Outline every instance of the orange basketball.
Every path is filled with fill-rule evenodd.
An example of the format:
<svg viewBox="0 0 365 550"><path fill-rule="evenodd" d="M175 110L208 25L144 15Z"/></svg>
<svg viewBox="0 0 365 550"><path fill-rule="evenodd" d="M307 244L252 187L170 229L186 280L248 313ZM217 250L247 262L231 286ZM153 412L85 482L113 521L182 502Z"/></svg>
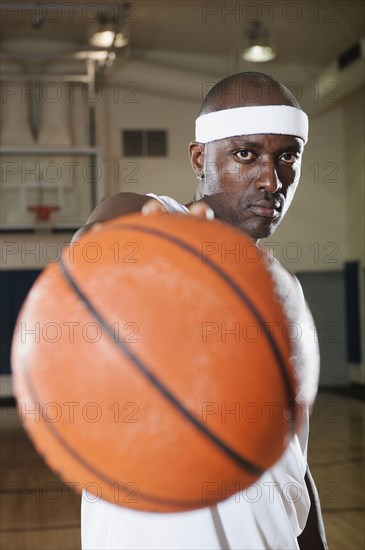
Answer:
<svg viewBox="0 0 365 550"><path fill-rule="evenodd" d="M210 222L190 216L163 214L147 217L137 214L119 218L97 226L64 251L61 261L46 268L34 285L20 313L12 351L15 393L24 424L40 453L63 480L113 503L140 510L173 512L209 506L248 486L279 459L297 425L296 382L289 360L291 348L284 328L286 321L262 252L241 232L218 221Z"/></svg>

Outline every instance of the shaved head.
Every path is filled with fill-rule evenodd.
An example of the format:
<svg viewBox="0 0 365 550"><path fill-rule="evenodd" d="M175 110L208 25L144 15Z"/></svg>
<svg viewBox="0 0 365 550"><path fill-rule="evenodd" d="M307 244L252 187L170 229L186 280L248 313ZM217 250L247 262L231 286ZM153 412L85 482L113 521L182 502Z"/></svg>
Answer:
<svg viewBox="0 0 365 550"><path fill-rule="evenodd" d="M281 83L270 76L259 72L241 72L228 77L222 80L215 85L207 95L201 108L200 115L206 114L217 111L239 107L266 105L286 105L301 109L300 105L293 94Z"/></svg>

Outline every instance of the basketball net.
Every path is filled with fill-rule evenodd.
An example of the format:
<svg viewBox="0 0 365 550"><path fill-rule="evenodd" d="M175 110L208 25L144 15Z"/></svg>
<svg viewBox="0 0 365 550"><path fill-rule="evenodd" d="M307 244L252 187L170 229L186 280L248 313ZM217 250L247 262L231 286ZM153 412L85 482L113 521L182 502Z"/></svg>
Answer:
<svg viewBox="0 0 365 550"><path fill-rule="evenodd" d="M36 205L27 206L27 210L35 214L35 231L50 231L52 228L51 215L52 213L60 210L60 207L57 205L51 205L40 204Z"/></svg>

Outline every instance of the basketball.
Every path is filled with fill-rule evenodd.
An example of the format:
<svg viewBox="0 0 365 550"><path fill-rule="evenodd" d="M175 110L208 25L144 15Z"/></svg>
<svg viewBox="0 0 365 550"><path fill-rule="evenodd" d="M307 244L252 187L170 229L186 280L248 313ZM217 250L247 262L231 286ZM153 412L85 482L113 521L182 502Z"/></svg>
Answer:
<svg viewBox="0 0 365 550"><path fill-rule="evenodd" d="M86 489L94 500L101 499L141 511L176 512L210 506L249 486L280 458L299 423L298 406L295 401L298 386L290 358L293 351L285 329L287 321L268 268L268 259L245 234L217 220L212 222L180 214L160 214L152 216L133 214L98 225L65 250L60 261L48 265L31 289L18 318L12 349L12 364L18 408L26 428L38 451L61 478L79 491Z"/></svg>

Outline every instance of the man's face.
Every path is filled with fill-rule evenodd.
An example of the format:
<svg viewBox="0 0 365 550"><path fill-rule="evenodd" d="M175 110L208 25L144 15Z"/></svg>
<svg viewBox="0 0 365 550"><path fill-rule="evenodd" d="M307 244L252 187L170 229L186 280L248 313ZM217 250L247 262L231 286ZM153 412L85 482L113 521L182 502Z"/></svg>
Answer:
<svg viewBox="0 0 365 550"><path fill-rule="evenodd" d="M267 237L273 233L291 204L299 181L303 140L292 136L274 135L251 135L228 138L208 143L204 146L200 145L202 171L206 177L198 185L197 196L212 207L216 217L246 232L255 240Z"/></svg>

